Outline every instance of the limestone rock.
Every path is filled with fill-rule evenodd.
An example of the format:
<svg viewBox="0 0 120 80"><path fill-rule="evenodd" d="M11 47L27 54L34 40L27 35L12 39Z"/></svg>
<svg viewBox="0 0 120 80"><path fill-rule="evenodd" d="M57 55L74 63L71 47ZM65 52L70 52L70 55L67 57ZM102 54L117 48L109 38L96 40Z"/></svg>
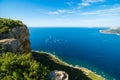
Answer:
<svg viewBox="0 0 120 80"><path fill-rule="evenodd" d="M2 39L4 40L0 40L0 42L2 45L3 50L6 52L15 52L13 53L23 50L20 48L21 44L20 46L20 41L16 39Z"/></svg>
<svg viewBox="0 0 120 80"><path fill-rule="evenodd" d="M50 73L50 80L68 80L68 74L66 72L62 71L55 70L51 72Z"/></svg>
<svg viewBox="0 0 120 80"><path fill-rule="evenodd" d="M8 51L16 53L18 52L23 53L29 53L31 51L30 44L29 35L29 31L25 25L21 26L17 27L17 26L9 30L8 32L0 34L0 43L1 47L5 50L3 51Z"/></svg>

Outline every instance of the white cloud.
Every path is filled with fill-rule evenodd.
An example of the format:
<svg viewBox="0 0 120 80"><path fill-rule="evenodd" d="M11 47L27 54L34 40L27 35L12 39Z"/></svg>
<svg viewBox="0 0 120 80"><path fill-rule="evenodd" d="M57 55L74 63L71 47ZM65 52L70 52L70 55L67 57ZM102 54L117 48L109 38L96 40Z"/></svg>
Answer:
<svg viewBox="0 0 120 80"><path fill-rule="evenodd" d="M120 16L120 5L114 5L108 8L107 6L105 9L99 9L92 11L82 11L79 9L60 9L52 11L51 9L51 11L42 9L37 10L39 11L39 13L47 15L58 15L56 16L60 17L63 16L61 17L66 16L71 17L72 16L76 16L81 17L79 16L85 17L83 16L89 17L93 16L96 17L94 16L99 17L105 17L114 16L112 17L116 16Z"/></svg>
<svg viewBox="0 0 120 80"><path fill-rule="evenodd" d="M57 15L60 13L56 11L49 11L48 14Z"/></svg>
<svg viewBox="0 0 120 80"><path fill-rule="evenodd" d="M94 3L103 2L106 0L82 0L82 3L77 4L80 6L89 6Z"/></svg>
<svg viewBox="0 0 120 80"><path fill-rule="evenodd" d="M105 7L104 9L104 7L101 9L97 9L93 11L82 11L79 9L60 9L52 11L53 10L49 11L51 10L39 10L41 11L45 14L47 14L44 16L52 16L49 19L49 20L46 18L37 21L40 21L35 23L42 26L70 26L68 27L73 26L91 26L89 27L98 26L118 26L120 25L119 20L120 22L120 5L112 5L114 6ZM56 15L58 16L53 16ZM43 22L41 23L38 22ZM35 24L30 24L33 25Z"/></svg>
<svg viewBox="0 0 120 80"><path fill-rule="evenodd" d="M107 9L94 11L90 12L85 12L79 14L81 15L91 15L104 16L111 16L120 15L120 6L116 7L114 7Z"/></svg>
<svg viewBox="0 0 120 80"><path fill-rule="evenodd" d="M54 11L50 11L46 12L47 14L54 15L66 14L67 16L67 14L72 15L76 15L89 16L115 16L119 15L120 17L120 6L116 6L109 8L105 9L92 11L84 12L81 11L77 9L69 9L71 10L63 9L59 9Z"/></svg>
<svg viewBox="0 0 120 80"><path fill-rule="evenodd" d="M74 2L72 1L68 2L65 2L65 4L69 5L67 6L72 6Z"/></svg>
<svg viewBox="0 0 120 80"><path fill-rule="evenodd" d="M78 5L82 6L80 5L85 6L90 6L90 4L88 3L82 3Z"/></svg>
<svg viewBox="0 0 120 80"><path fill-rule="evenodd" d="M104 2L106 0L82 0L85 2L93 3L100 2Z"/></svg>
<svg viewBox="0 0 120 80"><path fill-rule="evenodd" d="M55 15L64 14L71 14L75 12L74 10L70 10L61 9L54 11L52 11L46 12L49 14Z"/></svg>

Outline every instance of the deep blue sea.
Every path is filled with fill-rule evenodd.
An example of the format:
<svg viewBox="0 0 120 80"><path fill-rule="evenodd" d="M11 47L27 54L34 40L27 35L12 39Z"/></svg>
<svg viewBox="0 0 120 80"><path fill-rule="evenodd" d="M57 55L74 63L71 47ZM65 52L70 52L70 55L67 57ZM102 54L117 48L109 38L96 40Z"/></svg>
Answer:
<svg viewBox="0 0 120 80"><path fill-rule="evenodd" d="M34 50L36 50L50 52L58 57L64 61L73 65L77 65L85 67L107 78L106 80L120 80L120 36L109 34L103 34L98 31L106 28L46 28L42 27L44 28L29 28L30 32L31 48Z"/></svg>

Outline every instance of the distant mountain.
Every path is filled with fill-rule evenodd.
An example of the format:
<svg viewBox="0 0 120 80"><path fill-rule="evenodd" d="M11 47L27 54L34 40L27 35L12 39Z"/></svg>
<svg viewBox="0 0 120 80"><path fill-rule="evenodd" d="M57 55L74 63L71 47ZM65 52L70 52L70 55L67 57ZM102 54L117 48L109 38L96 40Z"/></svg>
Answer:
<svg viewBox="0 0 120 80"><path fill-rule="evenodd" d="M101 33L112 34L120 35L120 27L115 27L117 28L111 28L104 30L100 30Z"/></svg>

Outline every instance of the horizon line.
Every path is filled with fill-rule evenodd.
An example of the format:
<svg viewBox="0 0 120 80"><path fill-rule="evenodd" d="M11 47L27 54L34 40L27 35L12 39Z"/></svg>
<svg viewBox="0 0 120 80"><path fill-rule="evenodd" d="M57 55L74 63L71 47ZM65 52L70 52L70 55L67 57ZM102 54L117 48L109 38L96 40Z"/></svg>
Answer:
<svg viewBox="0 0 120 80"><path fill-rule="evenodd" d="M35 28L108 28L113 26L28 26L26 27ZM116 27L116 26L115 25L115 27Z"/></svg>

